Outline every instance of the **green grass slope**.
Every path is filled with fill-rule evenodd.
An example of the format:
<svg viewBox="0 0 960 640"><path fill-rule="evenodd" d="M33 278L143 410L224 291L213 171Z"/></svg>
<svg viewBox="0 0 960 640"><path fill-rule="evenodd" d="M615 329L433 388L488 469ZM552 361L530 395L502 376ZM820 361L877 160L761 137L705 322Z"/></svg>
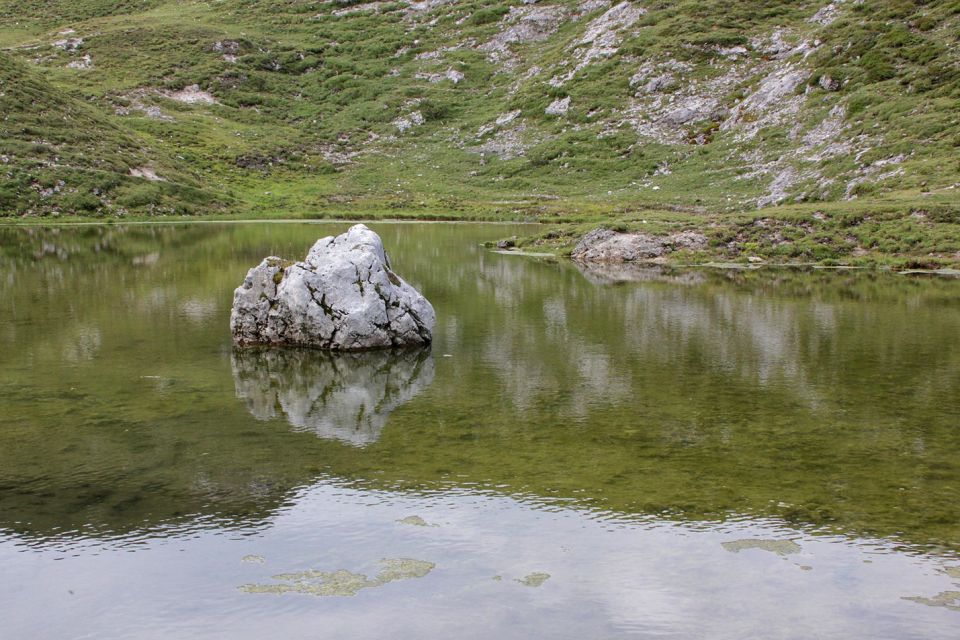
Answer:
<svg viewBox="0 0 960 640"><path fill-rule="evenodd" d="M169 0L0 2L0 66L5 77L27 77L44 95L33 100L54 115L66 105L87 119L82 127L52 120L20 123L38 115L17 96L0 143L24 145L56 131L79 139L76 149L97 158L70 164L111 175L140 196L100 198L89 183L59 179L92 209L24 196L35 181L50 189L51 171L33 156L7 153L16 185L3 185L2 215L44 215L53 211L102 215L221 210L244 216L330 216L395 215L442 218L533 219L575 222L612 220L629 227L654 219L667 226L704 217L738 235L735 219L823 217L881 219L889 236L919 239L896 243L896 251L953 261L955 226L960 186L960 1L856 0L661 0L615 2L608 0L362 2L294 0ZM882 236L853 240L838 227L818 252L800 251L800 259L891 249ZM166 182L132 179L129 169L154 166ZM737 252L764 250L764 239L745 238Z"/></svg>
<svg viewBox="0 0 960 640"><path fill-rule="evenodd" d="M36 214L124 215L128 211L144 211L153 214L187 214L218 206L217 195L204 190L201 182L183 166L146 145L135 133L108 118L97 108L51 86L34 70L0 53L0 161L0 209L7 213Z"/></svg>

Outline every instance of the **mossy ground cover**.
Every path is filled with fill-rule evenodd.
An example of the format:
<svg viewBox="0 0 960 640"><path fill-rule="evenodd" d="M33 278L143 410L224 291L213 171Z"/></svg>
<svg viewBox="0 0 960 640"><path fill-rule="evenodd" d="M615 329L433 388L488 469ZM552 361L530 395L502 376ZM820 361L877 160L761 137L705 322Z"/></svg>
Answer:
<svg viewBox="0 0 960 640"><path fill-rule="evenodd" d="M418 11L406 3L149 0L22 3L0 0L3 183L0 187L0 215L18 219L123 219L192 216L251 218L407 218L568 222L561 235L593 224L687 226L709 222L715 258L757 254L770 260L863 261L894 252L919 263L956 263L960 173L960 60L957 53L960 4L895 0L838 7L836 19L823 25L811 19L827 2L646 2L635 25L614 31L618 42L560 85L553 81L585 56L584 34L610 7L569 1L530 5L472 0ZM686 66L682 82L708 83L731 72L730 49L756 69L779 63L761 41L777 33L790 44L815 43L803 61L805 78L795 92L806 104L791 121L772 121L748 138L725 128L723 114L762 84L764 73L744 73L722 97L720 113L689 121L669 142L639 135L627 118L640 94L630 80L640 67L667 62ZM803 139L837 107L842 111L836 144L849 144L847 151L817 161L798 156ZM499 58L485 46L532 12L555 9L560 18L535 39L511 41ZM774 175L796 171L779 207L755 208ZM751 226L758 219L784 220L781 236L771 238ZM544 113L550 102L569 96L573 107L562 118ZM175 99L176 93L194 85L210 99L188 104ZM481 148L516 137L517 153L480 153ZM415 113L424 121L400 132L396 122ZM683 85L664 90L664 100L678 99ZM510 124L491 126L500 116L517 112ZM136 177L145 166L162 179ZM451 70L463 75L457 83L443 76ZM834 220L863 220L847 227Z"/></svg>

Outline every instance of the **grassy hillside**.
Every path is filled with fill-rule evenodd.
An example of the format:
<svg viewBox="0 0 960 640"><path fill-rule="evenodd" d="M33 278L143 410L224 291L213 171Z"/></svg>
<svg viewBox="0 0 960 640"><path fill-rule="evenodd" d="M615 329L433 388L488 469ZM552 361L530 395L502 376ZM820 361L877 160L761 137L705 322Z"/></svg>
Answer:
<svg viewBox="0 0 960 640"><path fill-rule="evenodd" d="M0 170L4 178L0 182L0 209L6 213L41 215L67 213L88 215L107 212L122 216L127 211L147 212L151 214L188 214L221 206L218 195L203 188L200 179L189 166L153 149L137 134L71 94L54 88L34 70L0 52L0 113L4 114L0 127Z"/></svg>
<svg viewBox="0 0 960 640"><path fill-rule="evenodd" d="M277 216L397 215L445 218L516 218L579 222L615 219L626 227L707 218L735 235L741 231L730 221L822 217L879 219L900 250L942 261L956 260L960 174L960 1L693 0L625 2L599 0L366 2L287 0L50 0L28 3L0 0L0 72L13 89L0 98L8 115L0 141L13 182L2 185L1 214L112 216L225 211L234 215ZM62 169L33 144L47 139L70 158ZM883 239L864 236L847 249L886 251ZM60 192L37 198L35 182L48 189L62 181ZM166 180L133 177L130 170L144 167ZM845 256L834 229L827 254Z"/></svg>

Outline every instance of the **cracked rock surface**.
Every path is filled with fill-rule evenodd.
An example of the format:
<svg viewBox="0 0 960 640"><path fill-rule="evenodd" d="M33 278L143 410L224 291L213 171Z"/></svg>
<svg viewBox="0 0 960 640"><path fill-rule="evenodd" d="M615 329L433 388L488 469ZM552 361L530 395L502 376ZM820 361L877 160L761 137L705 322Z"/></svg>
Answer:
<svg viewBox="0 0 960 640"><path fill-rule="evenodd" d="M341 236L321 238L312 246L304 261L291 263L274 256L268 257L249 271L242 285L235 290L231 319L231 330L236 344L296 345L334 350L360 350L431 343L435 318L434 308L419 292L392 271L380 237L364 225L356 224Z"/></svg>

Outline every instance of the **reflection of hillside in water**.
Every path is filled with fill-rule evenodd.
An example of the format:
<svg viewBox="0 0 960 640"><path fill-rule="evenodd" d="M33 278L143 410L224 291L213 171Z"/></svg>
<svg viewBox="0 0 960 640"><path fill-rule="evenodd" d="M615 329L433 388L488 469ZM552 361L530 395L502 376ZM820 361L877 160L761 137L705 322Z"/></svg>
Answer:
<svg viewBox="0 0 960 640"><path fill-rule="evenodd" d="M592 271L581 278L573 268L505 259L484 264L477 279L478 297L494 298L483 334L483 355L496 372L502 391L520 411L537 405L537 398L550 393L568 416L586 418L592 406L638 401L642 396L676 397L687 380L718 389L727 395L738 387L753 394L775 394L810 411L832 411L852 398L882 398L886 391L918 408L941 392L947 396L960 385L960 348L950 336L957 330L956 315L942 312L942 306L951 300L951 282L911 282L885 275L790 272L755 273L677 270ZM687 406L702 404L704 410L724 411L717 394L685 392ZM882 411L883 402L858 405L860 411Z"/></svg>
<svg viewBox="0 0 960 640"><path fill-rule="evenodd" d="M474 424L446 437L470 441L472 454L457 471L474 479L517 479L540 495L576 495L620 513L670 513L685 519L717 519L732 514L779 517L798 524L945 543L958 534L958 502L946 478L956 479L956 415L960 415L960 311L955 282L911 280L887 274L796 271L721 272L709 270L648 272L642 281L605 285L588 280L572 266L497 256L479 260L475 274L462 280L457 302L474 306L439 315L443 332L437 348L456 356L442 362L432 393L461 396L459 401L470 406L470 397L498 399ZM458 349L474 355L457 358Z"/></svg>
<svg viewBox="0 0 960 640"><path fill-rule="evenodd" d="M236 349L232 356L232 368L237 397L244 399L251 414L258 419L267 420L283 416L298 431L314 432L318 437L336 439L359 447L377 441L391 413L428 387L434 379L434 364L429 348L401 350L386 350L357 353L329 353L316 350L294 349Z"/></svg>
<svg viewBox="0 0 960 640"><path fill-rule="evenodd" d="M476 243L505 232L467 225L378 226L401 272L429 296L439 315L433 351L453 357L359 362L327 361L321 352L233 355L226 323L231 292L248 268L267 255L301 255L318 235L343 231L343 225L197 225L190 227L71 229L56 233L0 228L0 463L0 527L35 536L90 529L96 535L149 530L153 527L263 523L298 488L323 476L390 490L434 488L440 482L567 501L621 515L711 521L735 515L778 518L800 525L889 536L915 543L958 540L956 415L960 415L960 313L956 282L922 281L871 273L651 271L640 282L602 283L623 278L615 273L586 278L573 265L485 253Z"/></svg>

